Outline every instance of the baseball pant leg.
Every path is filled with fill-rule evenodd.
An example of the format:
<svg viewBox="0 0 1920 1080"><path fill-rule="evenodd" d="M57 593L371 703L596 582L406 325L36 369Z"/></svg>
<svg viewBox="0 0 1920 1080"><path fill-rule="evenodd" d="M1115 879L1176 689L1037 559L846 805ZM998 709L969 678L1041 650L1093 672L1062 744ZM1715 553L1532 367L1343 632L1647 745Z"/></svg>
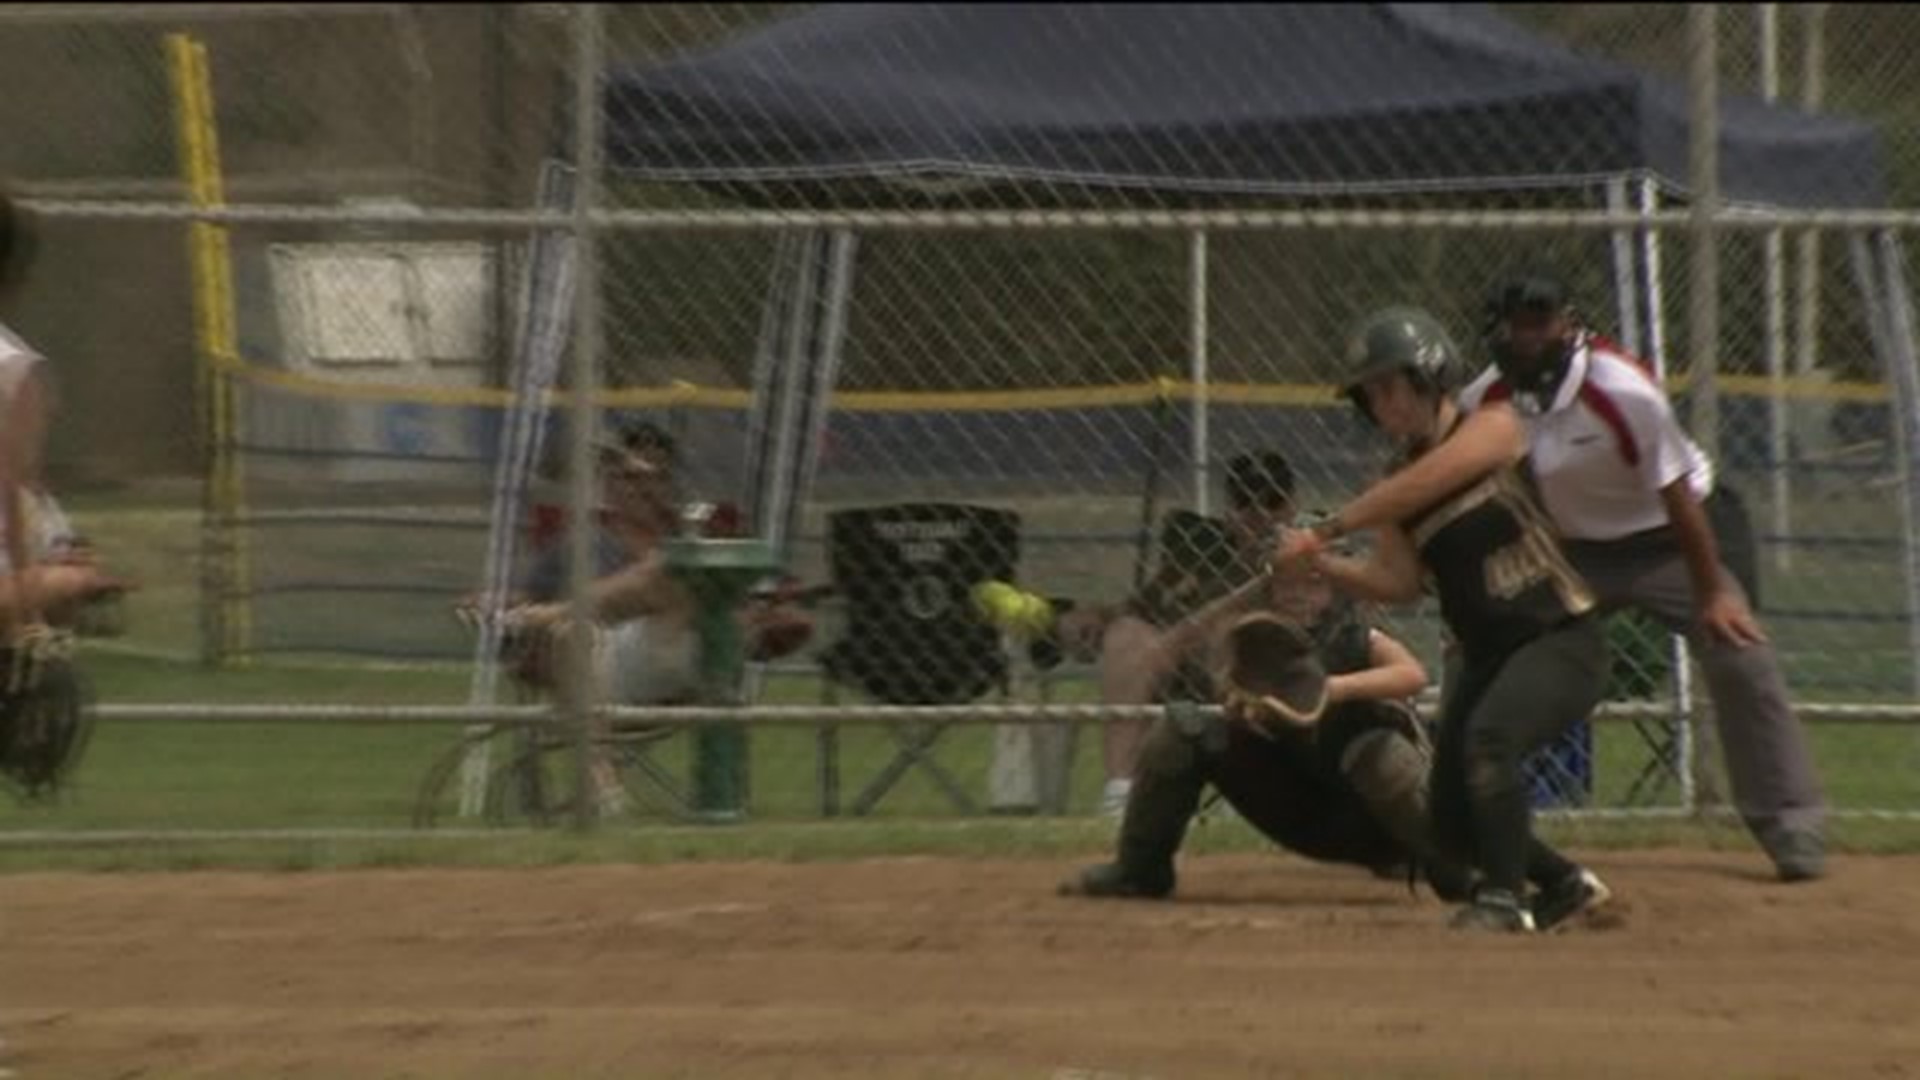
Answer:
<svg viewBox="0 0 1920 1080"><path fill-rule="evenodd" d="M1142 744L1132 792L1124 810L1117 845L1117 861L1125 878L1153 890L1171 889L1175 875L1174 860L1197 808L1206 782L1201 748L1196 739L1165 718L1154 722Z"/></svg>
<svg viewBox="0 0 1920 1080"><path fill-rule="evenodd" d="M1592 712L1604 694L1607 654L1597 620L1583 617L1522 646L1497 667L1463 718L1453 717L1448 725L1458 745L1477 860L1490 885L1520 895L1524 881L1564 873L1574 866L1532 835L1530 798L1524 770L1526 759Z"/></svg>
<svg viewBox="0 0 1920 1080"><path fill-rule="evenodd" d="M1683 554L1675 548L1610 550L1606 545L1577 545L1573 560L1606 607L1635 607L1675 633L1686 634L1707 683L1736 809L1748 828L1771 854L1780 830L1819 832L1825 819L1825 801L1806 734L1793 711L1775 651L1770 644L1741 646L1707 639L1697 629L1692 585ZM1728 588L1739 585L1724 568L1720 571Z"/></svg>

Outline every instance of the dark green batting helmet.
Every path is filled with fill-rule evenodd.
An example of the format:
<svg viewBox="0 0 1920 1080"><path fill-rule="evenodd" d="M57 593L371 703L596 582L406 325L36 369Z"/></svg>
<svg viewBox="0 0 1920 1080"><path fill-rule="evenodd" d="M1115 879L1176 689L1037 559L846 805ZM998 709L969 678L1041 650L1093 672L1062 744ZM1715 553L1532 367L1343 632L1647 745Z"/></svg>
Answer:
<svg viewBox="0 0 1920 1080"><path fill-rule="evenodd" d="M1374 421L1363 389L1364 383L1388 373L1403 372L1422 393L1445 394L1457 389L1466 378L1461 356L1450 335L1436 318L1424 310L1411 307L1391 307L1368 316L1350 337L1345 360L1349 375L1341 390L1370 422Z"/></svg>

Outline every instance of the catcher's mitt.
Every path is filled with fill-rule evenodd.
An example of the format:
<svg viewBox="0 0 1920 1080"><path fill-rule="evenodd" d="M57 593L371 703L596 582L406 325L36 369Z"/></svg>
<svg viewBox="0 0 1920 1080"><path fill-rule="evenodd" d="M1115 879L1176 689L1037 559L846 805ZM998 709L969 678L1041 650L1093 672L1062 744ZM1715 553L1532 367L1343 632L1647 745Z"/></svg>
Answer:
<svg viewBox="0 0 1920 1080"><path fill-rule="evenodd" d="M1312 636L1301 626L1265 611L1246 615L1230 626L1223 642L1219 681L1228 718L1264 730L1307 727L1317 722L1328 706L1327 674Z"/></svg>
<svg viewBox="0 0 1920 1080"><path fill-rule="evenodd" d="M27 797L34 800L51 795L78 764L92 730L91 702L86 683L72 663L72 634L36 626L10 647L0 651L0 671L4 671L4 685L0 685L0 775Z"/></svg>

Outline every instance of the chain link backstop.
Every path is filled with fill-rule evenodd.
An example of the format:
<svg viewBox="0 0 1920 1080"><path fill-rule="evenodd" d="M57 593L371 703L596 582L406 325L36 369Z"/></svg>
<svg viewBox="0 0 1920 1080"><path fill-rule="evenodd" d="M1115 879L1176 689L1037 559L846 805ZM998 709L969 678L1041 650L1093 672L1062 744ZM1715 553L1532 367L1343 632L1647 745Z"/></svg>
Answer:
<svg viewBox="0 0 1920 1080"><path fill-rule="evenodd" d="M807 594L817 626L805 649L747 671L734 700L761 708L742 766L750 812L770 817L862 810L1092 809L1099 782L1098 662L999 641L1007 673L963 699L890 700L843 663L855 594L832 550L849 511L938 505L1011 513L1017 583L1084 608L1122 600L1157 560L1167 514L1221 514L1223 470L1236 455L1277 450L1293 465L1302 508L1333 507L1381 472L1386 449L1333 392L1347 329L1383 304L1429 307L1478 363L1482 295L1517 265L1549 266L1568 279L1590 324L1652 361L1755 520L1762 607L1840 811L1914 812L1915 735L1894 722L1920 686L1914 330L1902 243L1920 222L1920 68L1899 45L1920 28L1907 10L1857 4L1709 6L1644 5L1284 6L324 5L0 5L0 63L16 73L0 166L44 220L43 264L7 322L55 358L66 405L54 440L56 476L84 530L143 578L129 638L95 655L114 681L83 824L128 825L137 805L167 805L159 824L339 826L449 820L487 800L584 822L590 808L533 789L575 782L566 761L581 712L562 708L550 733L492 740L493 794L472 787L485 708L552 703L500 671L455 603L516 582L588 501L592 438L649 421L677 440L682 502L735 505ZM1614 714L1538 761L1541 802L1589 812L1690 808L1717 794L1683 649L1647 623L1615 618ZM647 807L696 813L713 745L668 734L617 747ZM157 782L138 765L197 714L218 774L202 807L191 769ZM1010 760L1056 742L1015 737L1042 701L1088 733L1031 759L1061 776L1006 780ZM1386 616L1438 673L1437 613L1425 603ZM235 711L289 721L307 764L276 761L276 736L218 722ZM902 775L899 794L858 798L873 773ZM591 424L567 424L580 386L595 390Z"/></svg>

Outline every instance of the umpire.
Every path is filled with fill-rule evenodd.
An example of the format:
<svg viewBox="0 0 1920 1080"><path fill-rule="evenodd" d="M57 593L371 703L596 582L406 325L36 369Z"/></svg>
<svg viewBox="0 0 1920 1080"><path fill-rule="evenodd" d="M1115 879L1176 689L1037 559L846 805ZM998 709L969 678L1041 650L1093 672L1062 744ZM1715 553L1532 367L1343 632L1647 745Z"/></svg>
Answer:
<svg viewBox="0 0 1920 1080"><path fill-rule="evenodd" d="M1533 473L1571 561L1594 589L1603 610L1633 608L1691 640L1708 684L1737 810L1785 882L1812 880L1824 874L1824 799L1803 729L1792 712L1777 658L1747 600L1758 592L1751 526L1735 494L1715 482L1713 462L1684 432L1647 364L1581 325L1562 282L1545 274L1523 274L1501 285L1487 303L1486 342L1494 363L1461 393L1463 411L1497 400L1512 400L1529 427Z"/></svg>

